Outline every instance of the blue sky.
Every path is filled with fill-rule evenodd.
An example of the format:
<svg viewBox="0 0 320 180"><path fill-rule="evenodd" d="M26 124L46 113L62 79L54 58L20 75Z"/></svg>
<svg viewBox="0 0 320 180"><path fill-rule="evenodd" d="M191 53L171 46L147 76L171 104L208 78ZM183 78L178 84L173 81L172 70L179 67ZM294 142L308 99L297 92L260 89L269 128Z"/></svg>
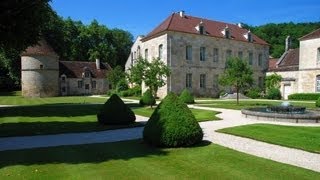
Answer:
<svg viewBox="0 0 320 180"><path fill-rule="evenodd" d="M295 22L313 22L320 21L320 0L269 0L265 1L253 0L224 0L220 1L212 0L160 0L156 1L148 0L118 0L114 1L102 0L52 0L51 4L53 9L62 17L70 17L75 20L80 20L87 25L95 18L99 23L105 25L109 28L120 28L131 32L134 36L147 34L167 17L174 12L183 10L190 15L220 21L231 23L235 23L242 22L251 25L262 25L268 23Z"/></svg>

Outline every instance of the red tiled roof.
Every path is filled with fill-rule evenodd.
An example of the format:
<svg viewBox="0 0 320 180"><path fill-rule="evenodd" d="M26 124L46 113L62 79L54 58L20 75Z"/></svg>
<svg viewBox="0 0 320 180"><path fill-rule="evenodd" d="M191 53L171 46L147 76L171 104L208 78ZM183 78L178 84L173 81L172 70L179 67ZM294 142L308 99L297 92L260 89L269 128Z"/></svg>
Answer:
<svg viewBox="0 0 320 180"><path fill-rule="evenodd" d="M299 39L300 41L313 39L318 38L320 38L320 28L304 36Z"/></svg>
<svg viewBox="0 0 320 180"><path fill-rule="evenodd" d="M43 39L41 39L37 44L33 46L29 46L25 51L20 54L23 56L38 55L53 56L58 57L58 56L51 46Z"/></svg>
<svg viewBox="0 0 320 180"><path fill-rule="evenodd" d="M225 37L222 33L222 32L227 25L231 33L231 39L239 41L249 42L248 41L244 36L248 31L247 29L241 28L237 25L223 22L214 21L191 16L187 16L181 17L178 13L174 13L170 16L144 38L141 40L144 41L150 39L166 31L174 31L195 34L199 34L199 32L194 28L202 21L204 25L206 33L206 35L214 37L223 38ZM253 43L268 45L268 43L253 34L252 35L253 39Z"/></svg>
<svg viewBox="0 0 320 180"><path fill-rule="evenodd" d="M74 61L60 61L59 64L59 69L60 67L59 73L60 77L63 73L64 74L68 77L66 78L82 78L82 73L84 73L86 68L87 69L91 72L91 77L96 78L106 78L106 74L111 70L111 67L106 63L100 63L100 69L97 69L96 67L96 63L94 62Z"/></svg>
<svg viewBox="0 0 320 180"><path fill-rule="evenodd" d="M268 62L269 64L268 72L269 71L271 71L277 68L277 63L278 59L276 58L270 58Z"/></svg>
<svg viewBox="0 0 320 180"><path fill-rule="evenodd" d="M277 68L270 69L270 67L269 66L269 71L295 71L299 69L299 48L295 48L297 49L291 49L284 53L277 63L278 63L276 67Z"/></svg>

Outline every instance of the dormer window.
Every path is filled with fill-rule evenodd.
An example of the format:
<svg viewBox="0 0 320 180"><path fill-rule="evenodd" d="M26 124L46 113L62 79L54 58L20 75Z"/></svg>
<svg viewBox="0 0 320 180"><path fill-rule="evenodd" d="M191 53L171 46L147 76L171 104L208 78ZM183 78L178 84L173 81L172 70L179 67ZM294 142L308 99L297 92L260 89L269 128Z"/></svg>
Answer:
<svg viewBox="0 0 320 180"><path fill-rule="evenodd" d="M199 33L200 34L205 34L205 29L203 21L201 20L200 22L195 28Z"/></svg>
<svg viewBox="0 0 320 180"><path fill-rule="evenodd" d="M247 42L252 42L253 40L251 31L250 30L243 36L249 41Z"/></svg>
<svg viewBox="0 0 320 180"><path fill-rule="evenodd" d="M221 33L223 34L225 38L230 39L231 35L230 29L229 28L227 24L226 26Z"/></svg>
<svg viewBox="0 0 320 180"><path fill-rule="evenodd" d="M86 71L84 76L87 78L90 77L90 72Z"/></svg>

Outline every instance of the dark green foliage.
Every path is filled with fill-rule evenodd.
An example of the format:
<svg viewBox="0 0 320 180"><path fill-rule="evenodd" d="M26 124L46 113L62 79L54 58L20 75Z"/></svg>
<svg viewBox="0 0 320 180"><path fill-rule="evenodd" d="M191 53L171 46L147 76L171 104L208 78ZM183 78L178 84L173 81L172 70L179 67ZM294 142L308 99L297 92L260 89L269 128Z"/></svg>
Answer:
<svg viewBox="0 0 320 180"><path fill-rule="evenodd" d="M156 101L152 94L150 89L148 89L143 95L140 100L139 103L141 106L148 105L152 106L156 104Z"/></svg>
<svg viewBox="0 0 320 180"><path fill-rule="evenodd" d="M102 107L97 115L98 121L98 122L102 124L113 125L125 125L130 124L135 122L135 115L133 111L120 99L118 95L114 94L113 94Z"/></svg>
<svg viewBox="0 0 320 180"><path fill-rule="evenodd" d="M190 91L188 89L184 89L180 95L179 98L181 101L187 104L194 104L194 98Z"/></svg>
<svg viewBox="0 0 320 180"><path fill-rule="evenodd" d="M181 102L177 96L173 93L169 93L162 101L155 110L148 121L143 131L143 139L148 143L155 146L166 147L175 147L190 146L201 141L203 137L203 133L201 128L197 122L194 116L190 110L185 103Z"/></svg>
<svg viewBox="0 0 320 180"><path fill-rule="evenodd" d="M119 92L121 91L125 91L128 90L129 86L128 87L128 83L125 78L121 79L117 84L116 90Z"/></svg>
<svg viewBox="0 0 320 180"><path fill-rule="evenodd" d="M250 97L248 98L256 99L261 98L261 94L260 96L261 90L258 88L252 88L248 90L245 94L245 96Z"/></svg>
<svg viewBox="0 0 320 180"><path fill-rule="evenodd" d="M120 96L125 97L134 96L138 97L141 96L141 87L139 86L135 86L135 87L128 89L124 91L119 92Z"/></svg>
<svg viewBox="0 0 320 180"><path fill-rule="evenodd" d="M292 94L288 96L288 99L291 100L318 100L320 97L320 93L294 93L296 94Z"/></svg>
<svg viewBox="0 0 320 180"><path fill-rule="evenodd" d="M275 88L272 88L268 90L266 97L268 99L276 99L274 100L279 99L277 100L281 99L281 93L279 89Z"/></svg>
<svg viewBox="0 0 320 180"><path fill-rule="evenodd" d="M320 96L316 101L316 107L320 107Z"/></svg>

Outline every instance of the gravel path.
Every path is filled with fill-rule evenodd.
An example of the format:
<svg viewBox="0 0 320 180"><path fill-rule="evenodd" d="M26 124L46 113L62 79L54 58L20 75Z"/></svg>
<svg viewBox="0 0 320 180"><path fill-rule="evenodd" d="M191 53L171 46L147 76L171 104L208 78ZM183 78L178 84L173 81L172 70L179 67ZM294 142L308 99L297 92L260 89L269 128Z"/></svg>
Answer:
<svg viewBox="0 0 320 180"><path fill-rule="evenodd" d="M299 124L280 122L259 121L243 118L239 110L229 110L225 109L190 106L194 108L219 111L223 113L217 115L224 120L218 121L213 121L201 122L200 125L203 129L204 133L204 139L220 145L246 153L284 163L293 165L320 172L320 154L312 153L300 150L270 144L246 138L215 132L215 130L223 128L256 123L264 123L284 125L303 126L320 126L320 124ZM52 135L48 135L19 137L14 137L0 138L0 151L9 150L43 147L84 144L122 141L142 138L142 133L143 127L137 127L139 128L121 129L98 132L82 133L76 133ZM137 121L145 122L148 118L137 116Z"/></svg>

